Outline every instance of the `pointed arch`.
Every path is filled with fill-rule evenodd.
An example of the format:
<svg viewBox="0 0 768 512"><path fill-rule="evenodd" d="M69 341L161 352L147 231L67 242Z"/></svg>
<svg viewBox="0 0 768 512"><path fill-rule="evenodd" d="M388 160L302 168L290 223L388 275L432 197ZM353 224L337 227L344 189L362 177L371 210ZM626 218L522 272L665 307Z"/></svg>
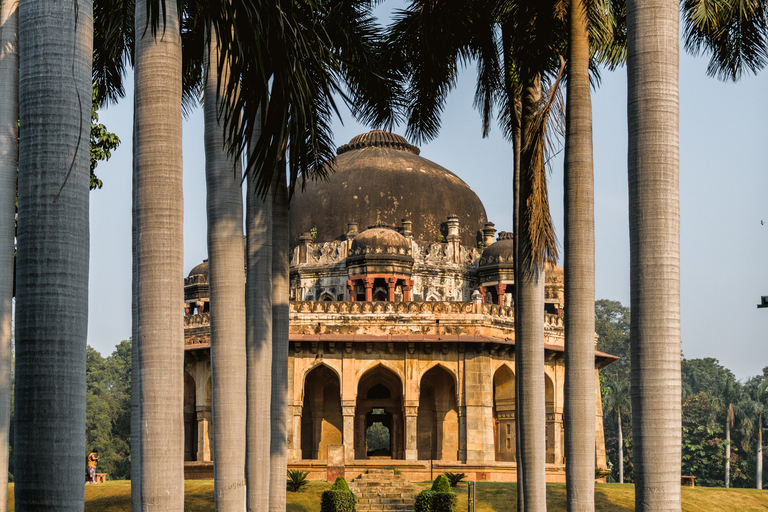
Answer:
<svg viewBox="0 0 768 512"><path fill-rule="evenodd" d="M386 361L373 361L360 371L356 386L356 404L354 426L355 459L404 459L404 421L403 398L405 379L395 366Z"/></svg>
<svg viewBox="0 0 768 512"><path fill-rule="evenodd" d="M341 380L335 369L324 363L314 365L305 373L302 382L303 393L302 400L301 431L301 459L327 459L327 446L332 445L338 445L342 444L343 421L341 403Z"/></svg>
<svg viewBox="0 0 768 512"><path fill-rule="evenodd" d="M516 410L515 395L516 376L511 367L506 363L500 365L494 373L493 380L493 409L495 460L500 461L516 461L516 419L515 414Z"/></svg>
<svg viewBox="0 0 768 512"><path fill-rule="evenodd" d="M423 372L418 381L419 393L419 401L417 423L417 446L418 458L422 460L458 460L459 440L459 424L456 391L457 382L455 374L442 364L433 364L430 368Z"/></svg>
<svg viewBox="0 0 768 512"><path fill-rule="evenodd" d="M340 369L335 367L334 362L336 362L322 359L316 359L302 369L301 374L301 383L298 395L294 395L296 400L303 401L306 387L305 385L308 374L318 367L321 366L325 366L334 373L340 383L342 380L342 374Z"/></svg>

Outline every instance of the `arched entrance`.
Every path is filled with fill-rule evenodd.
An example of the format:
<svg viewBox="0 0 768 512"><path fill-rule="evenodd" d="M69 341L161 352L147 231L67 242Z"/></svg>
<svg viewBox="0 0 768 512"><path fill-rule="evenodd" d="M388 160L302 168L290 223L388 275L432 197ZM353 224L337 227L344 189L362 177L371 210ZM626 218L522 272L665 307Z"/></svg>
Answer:
<svg viewBox="0 0 768 512"><path fill-rule="evenodd" d="M355 416L355 459L404 459L403 432L402 382L399 377L391 371L380 365L365 373L359 381Z"/></svg>
<svg viewBox="0 0 768 512"><path fill-rule="evenodd" d="M559 450L556 450L556 444L562 442L560 438L562 433L555 419L555 406L554 385L550 377L545 374L545 396L546 418L546 463L560 463L558 455Z"/></svg>
<svg viewBox="0 0 768 512"><path fill-rule="evenodd" d="M493 379L493 407L494 429L495 460L511 462L516 461L515 401L515 375L506 365L502 365L496 372Z"/></svg>
<svg viewBox="0 0 768 512"><path fill-rule="evenodd" d="M197 454L197 438L196 397L196 386L194 378L188 373L184 373L184 403L183 407L184 415L184 461L195 461Z"/></svg>
<svg viewBox="0 0 768 512"><path fill-rule="evenodd" d="M417 423L417 440L418 460L458 460L459 433L458 416L458 410L456 404L455 382L453 376L441 366L435 366L424 374L420 382L419 405Z"/></svg>
<svg viewBox="0 0 768 512"><path fill-rule="evenodd" d="M325 365L320 365L306 375L304 385L304 395L301 422L301 441L302 459L327 459L327 445L342 445L343 422L340 395L340 384L337 374Z"/></svg>

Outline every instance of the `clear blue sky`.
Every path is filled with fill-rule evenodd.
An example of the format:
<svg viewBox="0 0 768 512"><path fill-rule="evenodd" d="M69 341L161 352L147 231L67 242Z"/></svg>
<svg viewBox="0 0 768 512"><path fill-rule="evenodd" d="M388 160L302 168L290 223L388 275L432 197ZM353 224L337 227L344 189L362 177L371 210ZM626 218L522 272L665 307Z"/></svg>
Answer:
<svg viewBox="0 0 768 512"><path fill-rule="evenodd" d="M756 304L768 291L768 167L765 160L768 135L768 71L735 83L722 83L705 75L706 60L681 53L680 92L680 168L682 347L685 358L715 357L741 379L760 373L768 364L768 310L757 310ZM131 334L131 175L132 79L129 75L125 100L101 113L101 121L123 141L110 162L99 165L97 172L105 188L91 193L91 255L89 344L106 355ZM629 306L629 267L627 190L626 70L604 72L601 87L593 93L594 133L597 298L615 299ZM497 230L512 231L511 202L511 148L495 125L490 137L482 140L479 114L472 109L475 79L475 67L469 67L461 76L457 89L449 96L439 138L421 146L421 155L455 172L478 194ZM198 109L184 124L185 272L207 257L202 110ZM549 185L551 206L558 235L562 239L562 153L552 161ZM336 122L333 129L337 146L370 129L357 124L346 114L344 123Z"/></svg>

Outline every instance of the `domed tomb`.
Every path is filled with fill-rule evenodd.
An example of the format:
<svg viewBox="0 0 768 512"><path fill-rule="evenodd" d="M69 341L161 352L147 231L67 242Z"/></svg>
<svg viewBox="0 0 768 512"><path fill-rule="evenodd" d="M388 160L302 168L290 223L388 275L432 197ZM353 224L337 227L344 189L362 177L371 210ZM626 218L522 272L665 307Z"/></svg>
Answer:
<svg viewBox="0 0 768 512"><path fill-rule="evenodd" d="M184 279L184 294L185 302L196 301L202 298L207 298L209 293L208 276L209 278L209 266L208 259L205 260L193 268L189 273L188 277Z"/></svg>
<svg viewBox="0 0 768 512"><path fill-rule="evenodd" d="M303 232L312 232L316 242L326 242L345 238L347 223L354 222L363 227L383 223L398 227L402 221L412 221L412 237L418 241L436 242L447 235L447 218L451 215L458 215L461 244L473 248L482 238L482 230L486 221L486 213L482 202L466 183L450 171L431 161L419 156L419 149L400 136L384 131L377 130L354 137L349 143L338 148L334 171L327 181L308 181L304 191L297 191L290 208L290 241L295 246Z"/></svg>

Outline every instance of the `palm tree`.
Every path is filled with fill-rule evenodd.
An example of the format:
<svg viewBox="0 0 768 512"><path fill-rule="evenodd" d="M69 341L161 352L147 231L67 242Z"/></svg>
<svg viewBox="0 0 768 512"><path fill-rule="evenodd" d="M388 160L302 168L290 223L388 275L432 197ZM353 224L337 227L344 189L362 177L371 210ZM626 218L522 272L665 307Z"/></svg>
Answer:
<svg viewBox="0 0 768 512"><path fill-rule="evenodd" d="M16 314L15 454L23 463L16 466L15 500L17 509L83 510L83 456L85 452L85 364L87 327L89 238L88 229L89 154L88 147L91 111L91 75L92 5L89 0L55 3L21 0L18 5L19 27L19 115L20 121L18 198L19 196ZM61 87L62 76L68 77L69 87Z"/></svg>
<svg viewBox="0 0 768 512"><path fill-rule="evenodd" d="M726 417L725 422L725 431L726 435L725 448L725 476L724 481L726 489L730 487L731 429L734 427L736 415L741 415L741 404L745 397L744 392L740 384L736 381L732 379L726 379L720 388L718 394L715 398L716 402L724 408Z"/></svg>
<svg viewBox="0 0 768 512"><path fill-rule="evenodd" d="M0 169L0 260L0 268L14 269L16 184L18 160L18 85L19 65L18 42L18 1L5 0L0 5L0 89L7 92L7 97L0 105ZM11 354L14 271L5 271L0 278L0 482L7 481L10 414L11 378ZM7 486L0 486L0 512L5 512L7 504Z"/></svg>
<svg viewBox="0 0 768 512"><path fill-rule="evenodd" d="M629 382L624 380L617 376L614 376L606 382L606 386L609 390L604 397L606 410L615 411L617 417L618 435L618 454L619 476L619 483L624 483L624 464L623 441L622 420L621 416L622 412L630 410L630 406L631 394Z"/></svg>
<svg viewBox="0 0 768 512"><path fill-rule="evenodd" d="M249 177L247 183L246 204L247 259L246 302L247 416L246 425L246 454L247 510L260 510L270 501L270 449L271 437L264 434L270 431L270 411L271 393L265 393L272 387L272 345L273 339L272 286L272 195L263 198L257 193L253 178Z"/></svg>
<svg viewBox="0 0 768 512"><path fill-rule="evenodd" d="M289 345L289 254L288 195L284 167L277 175L272 209L272 376L270 410L271 418L270 469L270 491L269 510L275 512L285 511L286 490L285 477L287 469L287 427L290 420L287 407L288 393L287 373Z"/></svg>
<svg viewBox="0 0 768 512"><path fill-rule="evenodd" d="M140 487L132 504L133 510L158 509L181 509L183 505L183 320L180 306L183 302L183 263L182 230L183 226L181 129L182 69L180 16L176 2L167 2L159 26L150 22L148 4L152 0L138 0L135 6L135 73L133 169L134 175L133 205L134 231L133 263L134 281L134 341L138 364L134 371L141 402L139 412L140 432L132 437L132 456L138 457L140 466L134 485Z"/></svg>
<svg viewBox="0 0 768 512"><path fill-rule="evenodd" d="M595 387L594 354L595 319L594 310L595 291L594 234L594 194L592 152L592 128L589 66L590 54L586 1L571 0L569 8L568 80L567 84L564 189L565 215L564 238L565 318L565 446L568 511L594 511L595 437L595 417L594 392Z"/></svg>
<svg viewBox="0 0 768 512"><path fill-rule="evenodd" d="M675 3L656 0L635 0L627 3L628 55L628 134L629 216L630 220L631 350L632 416L634 441L635 510L680 510L681 432L680 315L679 282L679 158L678 137L679 115L678 74L678 7Z"/></svg>
<svg viewBox="0 0 768 512"><path fill-rule="evenodd" d="M225 150L225 136L217 115L221 106L219 100L217 38L215 33L210 33L206 59L205 98L205 130L210 306L214 477L216 511L243 511L245 504L244 482L245 476L246 366L245 330L245 283L243 233L243 212L241 184L241 168Z"/></svg>
<svg viewBox="0 0 768 512"><path fill-rule="evenodd" d="M553 29L558 24L546 10L553 5L532 5L489 1L478 3L413 1L407 10L401 12L390 30L390 46L402 50L396 58L404 69L412 93L407 102L409 116L407 133L418 141L436 136L440 126L439 119L447 94L454 85L459 64L477 58L479 74L475 104L482 111L483 133L487 134L494 107L501 111L504 130L512 140L516 167L515 183L519 182L519 199L515 201L515 241L518 246L515 273L517 394L520 449L518 456L518 481L522 480L522 505L534 510L545 509L544 365L542 312L544 308L544 261L555 256L554 234L548 208L544 172L544 144L543 129L553 102L553 94L542 95L541 80L552 77L543 71L560 68L556 48L563 45L553 42L562 31ZM503 64L497 60L502 54L505 58ZM532 23L535 18L546 23Z"/></svg>
<svg viewBox="0 0 768 512"><path fill-rule="evenodd" d="M768 416L768 379L763 379L753 385L748 393L747 399L741 405L743 415L742 426L742 430L747 437L748 443L754 435L756 437L756 489L762 489L763 450L762 438L763 422L764 417Z"/></svg>

